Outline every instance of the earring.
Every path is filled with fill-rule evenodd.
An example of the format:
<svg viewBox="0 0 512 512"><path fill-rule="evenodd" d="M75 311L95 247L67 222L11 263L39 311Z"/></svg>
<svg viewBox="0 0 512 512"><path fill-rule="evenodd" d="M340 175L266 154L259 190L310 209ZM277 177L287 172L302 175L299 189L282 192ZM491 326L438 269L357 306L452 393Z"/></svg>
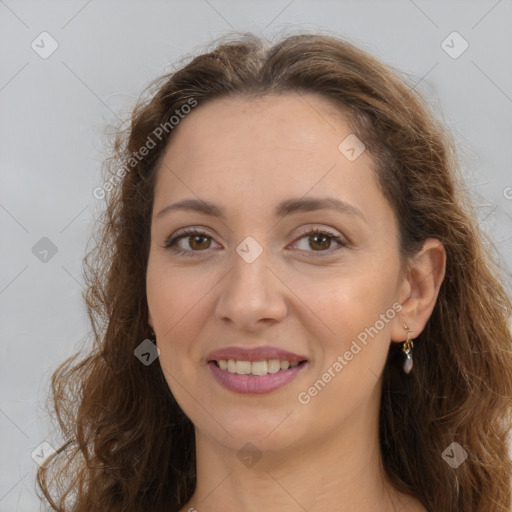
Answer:
<svg viewBox="0 0 512 512"><path fill-rule="evenodd" d="M404 327L407 331L407 340L403 343L402 347L402 351L403 351L406 357L405 357L403 365L403 369L406 374L410 373L413 367L413 360L412 356L413 346L413 340L409 338L412 331L410 331L408 326L404 323Z"/></svg>
<svg viewBox="0 0 512 512"><path fill-rule="evenodd" d="M156 345L156 335L154 331L152 331L152 335L151 336L150 341Z"/></svg>

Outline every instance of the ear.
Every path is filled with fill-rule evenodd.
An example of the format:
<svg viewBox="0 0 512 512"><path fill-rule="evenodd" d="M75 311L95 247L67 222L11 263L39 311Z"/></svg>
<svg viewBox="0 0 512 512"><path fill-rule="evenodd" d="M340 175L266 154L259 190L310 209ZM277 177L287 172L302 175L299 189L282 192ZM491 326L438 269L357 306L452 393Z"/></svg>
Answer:
<svg viewBox="0 0 512 512"><path fill-rule="evenodd" d="M407 336L407 331L403 326L404 321L409 328L411 339L417 337L423 330L433 311L445 273L446 265L446 253L444 247L440 241L435 239L427 239L422 248L410 261L410 266L399 287L398 301L402 304L402 311L395 318L391 327L391 341L403 342Z"/></svg>
<svg viewBox="0 0 512 512"><path fill-rule="evenodd" d="M148 324L155 333L155 331L154 326L151 314L149 310L149 305L148 307Z"/></svg>

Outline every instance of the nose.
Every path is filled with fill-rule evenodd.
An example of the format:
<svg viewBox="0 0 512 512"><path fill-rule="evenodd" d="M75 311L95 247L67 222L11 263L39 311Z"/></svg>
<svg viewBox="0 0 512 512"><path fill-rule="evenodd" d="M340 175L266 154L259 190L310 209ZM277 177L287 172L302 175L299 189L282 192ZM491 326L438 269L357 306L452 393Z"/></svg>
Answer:
<svg viewBox="0 0 512 512"><path fill-rule="evenodd" d="M229 322L241 330L255 331L281 320L286 316L288 308L286 297L287 288L276 272L271 267L267 254L264 250L257 259L249 263L236 252L234 254L232 267L219 284L220 292L215 311L217 318L224 322Z"/></svg>

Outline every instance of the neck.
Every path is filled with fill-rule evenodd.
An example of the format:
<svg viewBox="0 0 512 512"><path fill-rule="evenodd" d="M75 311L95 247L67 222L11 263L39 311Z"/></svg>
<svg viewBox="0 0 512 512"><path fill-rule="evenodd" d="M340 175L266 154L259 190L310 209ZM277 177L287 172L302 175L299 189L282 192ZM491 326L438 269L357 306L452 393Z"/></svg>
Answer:
<svg viewBox="0 0 512 512"><path fill-rule="evenodd" d="M197 484L195 493L181 511L211 512L221 510L243 510L247 512L267 511L294 512L300 509L315 512L330 510L345 512L356 510L363 512L389 512L411 510L404 505L408 498L395 491L389 483L382 468L378 432L378 416L369 422L367 412L362 407L356 415L350 417L340 436L339 429L306 444L295 443L279 451L263 451L258 461L244 465L237 455L237 451L229 449L196 430L196 448Z"/></svg>

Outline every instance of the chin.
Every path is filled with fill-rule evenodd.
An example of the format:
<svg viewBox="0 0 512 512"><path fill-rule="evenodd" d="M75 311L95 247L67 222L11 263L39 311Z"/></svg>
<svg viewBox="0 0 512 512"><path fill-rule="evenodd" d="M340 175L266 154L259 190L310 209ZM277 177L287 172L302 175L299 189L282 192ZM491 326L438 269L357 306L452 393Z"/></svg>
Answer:
<svg viewBox="0 0 512 512"><path fill-rule="evenodd" d="M292 433L290 425L286 425L282 417L278 420L270 420L267 422L259 422L249 421L245 418L238 421L234 418L230 418L225 424L227 432L220 426L216 423L204 429L197 425L196 429L205 432L207 436L226 447L238 452L245 448L250 450L250 444L262 451L278 452L287 449L291 446L296 443L298 434L295 425L293 432L296 435L289 435Z"/></svg>

